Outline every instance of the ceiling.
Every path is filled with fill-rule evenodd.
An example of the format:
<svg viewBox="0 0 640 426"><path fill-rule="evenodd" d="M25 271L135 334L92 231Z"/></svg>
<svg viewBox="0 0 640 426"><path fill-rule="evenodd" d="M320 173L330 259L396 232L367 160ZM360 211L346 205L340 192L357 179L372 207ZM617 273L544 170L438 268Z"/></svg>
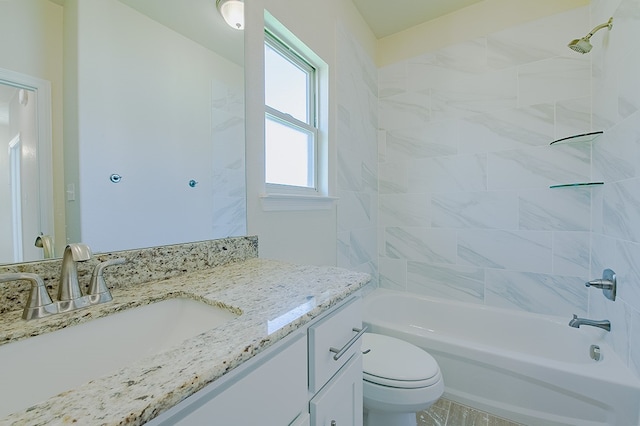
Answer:
<svg viewBox="0 0 640 426"><path fill-rule="evenodd" d="M215 0L119 0L167 26L219 53L237 63L242 63L242 44L242 33L218 24L222 21L215 8ZM354 4L374 34L379 39L477 3L483 0L352 0ZM65 0L50 0L62 5ZM225 40L225 43L214 43L219 40Z"/></svg>
<svg viewBox="0 0 640 426"><path fill-rule="evenodd" d="M234 62L241 65L243 61L243 32L230 28L224 21L216 9L215 0L119 0L123 3L133 8L164 25Z"/></svg>
<svg viewBox="0 0 640 426"><path fill-rule="evenodd" d="M215 0L118 0L122 3L132 8L165 26L183 35L239 65L243 65L243 32L233 29L226 25L217 10ZM65 0L49 0L63 6Z"/></svg>
<svg viewBox="0 0 640 426"><path fill-rule="evenodd" d="M469 6L483 0L352 0L356 7L375 35L379 39L404 30L427 21L431 20Z"/></svg>

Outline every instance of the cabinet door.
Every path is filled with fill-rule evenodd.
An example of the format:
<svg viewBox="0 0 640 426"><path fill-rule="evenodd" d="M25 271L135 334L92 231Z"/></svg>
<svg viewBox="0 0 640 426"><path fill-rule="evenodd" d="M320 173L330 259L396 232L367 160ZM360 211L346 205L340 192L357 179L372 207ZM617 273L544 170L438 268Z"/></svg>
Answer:
<svg viewBox="0 0 640 426"><path fill-rule="evenodd" d="M231 426L249 425L280 426L290 424L307 405L307 359L305 334L301 334L283 345L274 348L267 354L261 354L246 364L254 364L237 377L222 385L213 384L197 393L165 414L152 421L152 425L171 425L198 426L202 425Z"/></svg>
<svg viewBox="0 0 640 426"><path fill-rule="evenodd" d="M361 426L363 422L362 355L357 353L336 375L310 402L311 426Z"/></svg>

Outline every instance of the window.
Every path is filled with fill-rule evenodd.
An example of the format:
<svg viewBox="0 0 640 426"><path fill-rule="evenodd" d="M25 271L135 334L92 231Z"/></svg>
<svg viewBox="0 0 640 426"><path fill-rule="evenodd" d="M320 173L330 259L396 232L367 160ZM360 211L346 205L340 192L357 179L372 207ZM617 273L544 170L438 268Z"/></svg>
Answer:
<svg viewBox="0 0 640 426"><path fill-rule="evenodd" d="M316 91L318 86L316 70L307 59L267 31L265 35L265 181L270 190L300 191L304 193L316 192L318 185L317 161L318 157L318 135Z"/></svg>

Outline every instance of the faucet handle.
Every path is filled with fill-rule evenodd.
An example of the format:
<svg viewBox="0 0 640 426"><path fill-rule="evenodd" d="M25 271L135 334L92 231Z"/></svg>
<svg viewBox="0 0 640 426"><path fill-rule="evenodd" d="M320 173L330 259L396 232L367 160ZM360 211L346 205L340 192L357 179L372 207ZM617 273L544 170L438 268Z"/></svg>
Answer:
<svg viewBox="0 0 640 426"><path fill-rule="evenodd" d="M601 289L609 289L613 288L613 282L609 280L603 279L595 279L588 282L584 284L588 287L593 287Z"/></svg>
<svg viewBox="0 0 640 426"><path fill-rule="evenodd" d="M7 273L5 274L0 274L0 282L4 282L20 280L28 280L32 282L30 293L22 315L22 319L29 320L44 317L52 314L57 313L57 307L52 301L41 277L36 274L30 273Z"/></svg>
<svg viewBox="0 0 640 426"><path fill-rule="evenodd" d="M104 279L103 274L104 268L115 265L124 264L127 260L124 258L118 258L99 263L94 269L91 278L88 294L91 299L92 304L104 303L112 300L113 299Z"/></svg>
<svg viewBox="0 0 640 426"><path fill-rule="evenodd" d="M616 297L617 278L615 272L610 269L606 269L603 271L603 275L601 279L596 279L586 282L585 285L587 287L593 287L598 288L603 290L603 294L610 300L615 301Z"/></svg>

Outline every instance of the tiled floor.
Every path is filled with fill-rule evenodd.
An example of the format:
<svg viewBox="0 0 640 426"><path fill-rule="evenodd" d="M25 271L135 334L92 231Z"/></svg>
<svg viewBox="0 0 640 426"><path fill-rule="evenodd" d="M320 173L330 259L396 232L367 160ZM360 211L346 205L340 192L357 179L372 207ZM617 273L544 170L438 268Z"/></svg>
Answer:
<svg viewBox="0 0 640 426"><path fill-rule="evenodd" d="M441 397L428 411L417 412L417 416L418 426L523 426L518 423L513 422L454 402Z"/></svg>

